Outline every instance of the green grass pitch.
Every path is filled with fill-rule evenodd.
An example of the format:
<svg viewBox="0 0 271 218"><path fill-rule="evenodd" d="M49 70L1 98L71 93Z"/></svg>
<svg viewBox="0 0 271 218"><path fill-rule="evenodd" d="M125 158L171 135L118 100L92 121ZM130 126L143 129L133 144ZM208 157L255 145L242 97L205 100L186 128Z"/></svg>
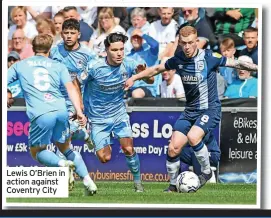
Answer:
<svg viewBox="0 0 271 218"><path fill-rule="evenodd" d="M84 190L82 182L77 181L74 190L70 192L69 198L8 198L6 203L74 203L114 203L123 204L127 203L144 204L235 204L256 205L256 184L207 184L195 193L163 193L163 189L167 187L168 183L154 182L144 182L145 193L135 193L133 190L133 182L96 182L98 189L97 194L93 196L84 196Z"/></svg>

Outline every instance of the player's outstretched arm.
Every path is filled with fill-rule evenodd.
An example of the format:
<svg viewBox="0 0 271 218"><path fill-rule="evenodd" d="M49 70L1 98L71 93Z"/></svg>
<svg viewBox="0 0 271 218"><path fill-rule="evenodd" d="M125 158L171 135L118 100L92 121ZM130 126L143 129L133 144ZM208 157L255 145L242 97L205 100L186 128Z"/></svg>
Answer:
<svg viewBox="0 0 271 218"><path fill-rule="evenodd" d="M166 70L164 64L161 64L150 67L137 74L134 75L127 80L125 84L125 90L127 90L131 87L132 87L135 81L145 78L149 78L154 76Z"/></svg>
<svg viewBox="0 0 271 218"><path fill-rule="evenodd" d="M80 126L84 127L86 124L87 119L86 118L83 113L81 108L81 104L79 96L79 94L76 88L72 82L67 82L65 85L66 88L70 99L71 100L74 107L76 111L78 119Z"/></svg>
<svg viewBox="0 0 271 218"><path fill-rule="evenodd" d="M82 97L81 91L80 84L79 80L76 78L72 81L79 95L80 102L80 106L83 112L84 108Z"/></svg>
<svg viewBox="0 0 271 218"><path fill-rule="evenodd" d="M250 71L257 72L258 70L258 65L251 63L239 60L235 60L233 59L227 58L226 65L224 66L235 68L237 69Z"/></svg>
<svg viewBox="0 0 271 218"><path fill-rule="evenodd" d="M142 65L144 64L139 64L136 69L136 73L139 73L145 70L146 68L146 64ZM148 78L143 78L144 82L146 82L148 84L153 84L154 82L154 77L153 76Z"/></svg>

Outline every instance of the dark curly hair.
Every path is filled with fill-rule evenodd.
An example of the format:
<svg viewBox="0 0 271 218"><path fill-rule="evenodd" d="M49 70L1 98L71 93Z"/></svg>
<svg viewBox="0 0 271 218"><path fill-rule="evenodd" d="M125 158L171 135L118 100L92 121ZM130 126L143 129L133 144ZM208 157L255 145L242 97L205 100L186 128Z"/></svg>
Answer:
<svg viewBox="0 0 271 218"><path fill-rule="evenodd" d="M67 29L74 29L79 31L80 33L80 25L79 21L73 18L69 19L64 21L62 26L62 30Z"/></svg>
<svg viewBox="0 0 271 218"><path fill-rule="evenodd" d="M129 38L121 33L112 33L108 35L104 41L105 48L108 48L109 47L111 43L120 42L121 42L125 43L128 39Z"/></svg>

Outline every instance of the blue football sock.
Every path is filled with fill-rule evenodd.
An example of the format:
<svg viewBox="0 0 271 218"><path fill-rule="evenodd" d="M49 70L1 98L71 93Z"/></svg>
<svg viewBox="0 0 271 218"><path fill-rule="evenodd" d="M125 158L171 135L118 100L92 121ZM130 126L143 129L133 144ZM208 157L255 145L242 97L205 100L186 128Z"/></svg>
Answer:
<svg viewBox="0 0 271 218"><path fill-rule="evenodd" d="M134 182L138 182L137 183L141 182L140 167L140 163L137 153L135 152L134 154L130 156L126 156L126 162L130 170L133 175L134 178Z"/></svg>
<svg viewBox="0 0 271 218"><path fill-rule="evenodd" d="M37 160L42 164L49 167L56 167L60 166L58 164L61 159L53 152L48 150L43 150L39 152L36 155Z"/></svg>
<svg viewBox="0 0 271 218"><path fill-rule="evenodd" d="M87 175L89 175L88 172L87 168L82 157L79 152L73 150L69 148L63 153L67 159L73 161L75 165L75 172L82 178L83 178Z"/></svg>

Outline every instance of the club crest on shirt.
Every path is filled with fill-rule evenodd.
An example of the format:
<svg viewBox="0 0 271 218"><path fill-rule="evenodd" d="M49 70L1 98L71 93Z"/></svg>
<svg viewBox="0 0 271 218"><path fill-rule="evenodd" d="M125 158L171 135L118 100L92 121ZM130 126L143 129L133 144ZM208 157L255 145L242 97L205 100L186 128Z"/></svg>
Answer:
<svg viewBox="0 0 271 218"><path fill-rule="evenodd" d="M202 60L198 61L196 63L196 70L201 71L204 69L204 61Z"/></svg>
<svg viewBox="0 0 271 218"><path fill-rule="evenodd" d="M128 73L126 72L122 72L122 74L121 75L123 80L127 80L128 78Z"/></svg>
<svg viewBox="0 0 271 218"><path fill-rule="evenodd" d="M83 64L82 60L78 60L77 62L77 66L78 68L82 68Z"/></svg>
<svg viewBox="0 0 271 218"><path fill-rule="evenodd" d="M53 95L49 93L45 93L44 96L44 101L46 102L50 102L55 101L55 99Z"/></svg>

